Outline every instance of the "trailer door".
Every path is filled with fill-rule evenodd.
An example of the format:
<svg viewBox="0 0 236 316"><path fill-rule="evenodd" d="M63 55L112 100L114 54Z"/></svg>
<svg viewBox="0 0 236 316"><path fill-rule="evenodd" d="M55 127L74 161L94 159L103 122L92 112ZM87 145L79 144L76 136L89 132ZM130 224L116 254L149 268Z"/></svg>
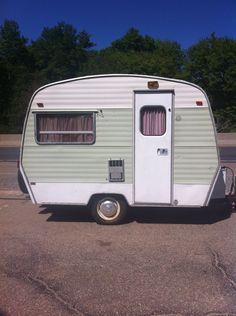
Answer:
<svg viewBox="0 0 236 316"><path fill-rule="evenodd" d="M135 92L135 133L134 131L135 138L135 173L134 195L135 203L154 204L171 204L171 193L172 189L171 182L172 173L171 169L172 161L172 101L173 92Z"/></svg>

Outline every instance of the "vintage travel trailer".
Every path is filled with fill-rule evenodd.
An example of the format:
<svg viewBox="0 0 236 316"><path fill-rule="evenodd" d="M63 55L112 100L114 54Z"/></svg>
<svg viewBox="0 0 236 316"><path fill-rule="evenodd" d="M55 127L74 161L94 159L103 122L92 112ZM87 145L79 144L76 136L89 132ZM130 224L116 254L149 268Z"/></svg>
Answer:
<svg viewBox="0 0 236 316"><path fill-rule="evenodd" d="M207 206L211 198L224 198L225 191L218 152L214 122L208 98L200 87L185 81L142 75L97 75L78 78L52 83L37 90L31 98L25 121L20 156L20 172L32 202L37 204L88 205L97 223L112 224L122 222L128 206L155 206L196 207Z"/></svg>

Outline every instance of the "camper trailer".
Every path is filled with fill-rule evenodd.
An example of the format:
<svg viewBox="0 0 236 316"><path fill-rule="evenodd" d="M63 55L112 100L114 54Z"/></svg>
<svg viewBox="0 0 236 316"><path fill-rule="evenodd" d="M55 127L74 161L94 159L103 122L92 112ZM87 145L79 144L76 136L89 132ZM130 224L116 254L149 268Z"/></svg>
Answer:
<svg viewBox="0 0 236 316"><path fill-rule="evenodd" d="M198 207L207 206L211 198L223 198L225 193L217 146L214 122L208 98L201 88L191 83L179 80L141 75L99 75L82 77L53 83L38 89L31 98L25 121L22 139L20 159L20 173L31 199L34 204L73 205L88 205L95 220L103 224L116 224L123 220L128 206L137 206L156 207L161 206L184 207Z"/></svg>

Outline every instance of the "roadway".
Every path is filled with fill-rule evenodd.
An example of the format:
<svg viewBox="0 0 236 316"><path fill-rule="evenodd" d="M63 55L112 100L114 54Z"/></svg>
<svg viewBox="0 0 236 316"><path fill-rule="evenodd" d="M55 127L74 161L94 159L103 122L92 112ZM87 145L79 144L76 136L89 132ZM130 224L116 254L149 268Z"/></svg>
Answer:
<svg viewBox="0 0 236 316"><path fill-rule="evenodd" d="M18 147L0 147L0 161L15 161L19 160L19 156L20 150Z"/></svg>

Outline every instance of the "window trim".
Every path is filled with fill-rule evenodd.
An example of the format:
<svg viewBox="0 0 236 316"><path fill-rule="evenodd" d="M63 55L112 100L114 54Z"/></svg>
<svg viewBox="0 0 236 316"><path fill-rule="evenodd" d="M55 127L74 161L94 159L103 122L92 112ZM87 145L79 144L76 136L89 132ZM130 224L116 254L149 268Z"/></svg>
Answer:
<svg viewBox="0 0 236 316"><path fill-rule="evenodd" d="M85 145L85 146L89 145L93 145L96 141L96 115L97 111L92 110L94 111L35 111L31 113L34 115L34 136L36 144L41 145ZM94 136L92 142L40 142L38 139L38 130L37 119L37 115L48 115L46 114L59 115L75 115L82 114L80 115L87 114L92 114L93 122L93 130L91 131L43 131L39 133L42 134L59 134L63 135L70 134L77 134L81 135L86 134L90 134Z"/></svg>
<svg viewBox="0 0 236 316"><path fill-rule="evenodd" d="M145 137L161 137L165 135L167 131L167 112L165 106L161 105L143 105L140 109L139 114L140 118L139 116L139 130L142 136ZM165 115L165 128L164 133L163 133L159 135L145 135L142 131L142 118L141 114L144 108L150 108L148 107L152 108L153 107L160 108L164 109Z"/></svg>

